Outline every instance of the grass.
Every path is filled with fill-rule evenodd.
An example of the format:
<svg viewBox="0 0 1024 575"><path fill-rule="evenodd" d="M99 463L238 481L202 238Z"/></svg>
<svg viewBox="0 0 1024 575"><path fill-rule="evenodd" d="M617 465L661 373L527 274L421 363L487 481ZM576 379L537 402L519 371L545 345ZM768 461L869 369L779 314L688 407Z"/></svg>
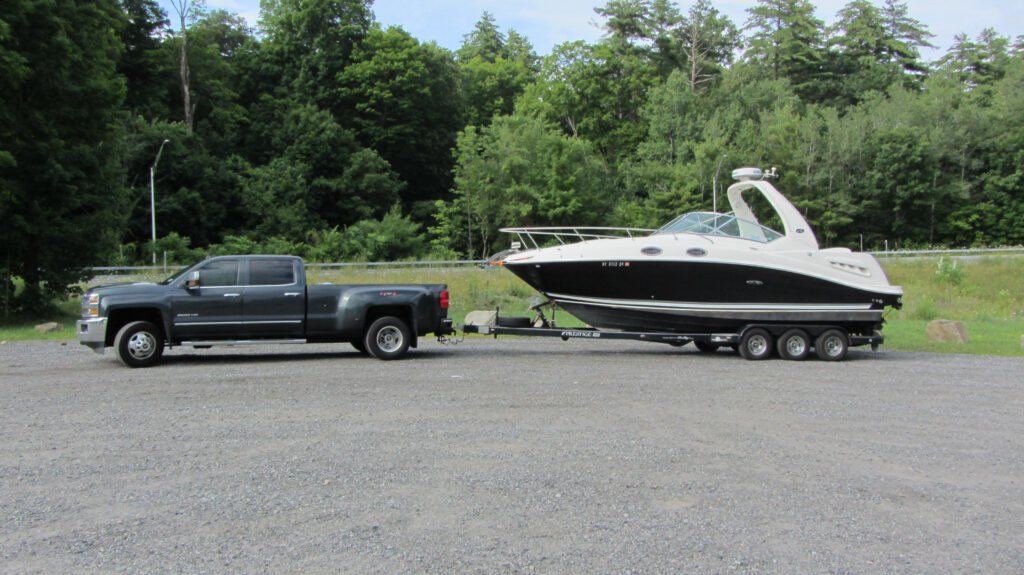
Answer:
<svg viewBox="0 0 1024 575"><path fill-rule="evenodd" d="M887 348L896 350L1014 356L1024 356L1021 338L1024 333L1024 257L987 257L978 259L956 260L914 259L883 258L882 263L892 284L904 286L904 309L891 311L884 330ZM311 269L308 278L311 283L447 283L451 294L450 316L459 324L469 311L501 309L502 315L532 315L528 306L538 294L508 271L499 267L425 268L347 268ZM44 339L68 339L74 337L74 327L79 301L75 299L65 303L58 316L36 320L0 324L0 340ZM930 342L925 334L925 327L930 320L941 319L965 321L970 341L964 344ZM34 331L33 326L46 321L57 321L65 326L63 331L42 335ZM581 324L565 312L556 314L560 325L572 326ZM163 279L164 273L158 277L134 277L125 279Z"/></svg>

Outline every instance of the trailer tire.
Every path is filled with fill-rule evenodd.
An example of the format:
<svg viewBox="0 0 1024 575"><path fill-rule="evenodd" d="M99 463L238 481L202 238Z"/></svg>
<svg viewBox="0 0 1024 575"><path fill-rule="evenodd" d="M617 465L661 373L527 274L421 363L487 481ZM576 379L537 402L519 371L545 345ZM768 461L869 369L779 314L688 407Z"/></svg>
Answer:
<svg viewBox="0 0 1024 575"><path fill-rule="evenodd" d="M124 325L118 332L115 338L114 346L117 357L126 366L135 368L152 366L159 362L164 349L164 338L161 330L153 323L146 321L135 321Z"/></svg>
<svg viewBox="0 0 1024 575"><path fill-rule="evenodd" d="M739 350L742 357L748 360L763 360L767 358L771 355L773 348L773 339L771 335L767 330L760 328L750 328L743 332L740 341Z"/></svg>
<svg viewBox="0 0 1024 575"><path fill-rule="evenodd" d="M829 329L822 333L815 341L815 348L818 358L825 361L841 361L846 357L849 345L849 341L847 336L842 330L836 329Z"/></svg>
<svg viewBox="0 0 1024 575"><path fill-rule="evenodd" d="M788 360L801 360L807 357L810 353L812 342L810 337L804 330L795 328L787 331L777 340L777 350L781 358Z"/></svg>
<svg viewBox="0 0 1024 575"><path fill-rule="evenodd" d="M367 352L375 358L383 360L393 360L402 357L408 349L411 337L409 328L404 321L396 317L390 316L384 316L373 322L367 331L364 338L364 345Z"/></svg>

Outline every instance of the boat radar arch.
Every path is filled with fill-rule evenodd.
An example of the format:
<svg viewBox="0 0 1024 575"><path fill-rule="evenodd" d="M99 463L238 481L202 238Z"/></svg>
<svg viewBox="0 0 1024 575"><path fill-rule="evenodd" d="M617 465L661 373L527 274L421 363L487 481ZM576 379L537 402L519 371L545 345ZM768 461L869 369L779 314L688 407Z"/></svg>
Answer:
<svg viewBox="0 0 1024 575"><path fill-rule="evenodd" d="M816 237L800 211L765 178L775 176L775 169L765 172L757 168L742 168L733 171L733 175L738 181L727 189L727 195L734 214L739 218L756 223L761 223L743 197L744 190L756 189L766 199L781 221L786 242L799 249L817 251L819 247Z"/></svg>

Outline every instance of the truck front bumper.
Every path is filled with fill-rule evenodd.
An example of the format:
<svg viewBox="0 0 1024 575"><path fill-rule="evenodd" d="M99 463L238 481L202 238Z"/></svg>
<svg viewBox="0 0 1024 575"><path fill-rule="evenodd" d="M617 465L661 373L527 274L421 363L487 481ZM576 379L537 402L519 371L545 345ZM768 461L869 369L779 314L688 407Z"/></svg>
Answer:
<svg viewBox="0 0 1024 575"><path fill-rule="evenodd" d="M88 347L98 354L103 354L105 345L106 335L107 318L93 318L91 319L84 319L76 321L76 332L79 343Z"/></svg>

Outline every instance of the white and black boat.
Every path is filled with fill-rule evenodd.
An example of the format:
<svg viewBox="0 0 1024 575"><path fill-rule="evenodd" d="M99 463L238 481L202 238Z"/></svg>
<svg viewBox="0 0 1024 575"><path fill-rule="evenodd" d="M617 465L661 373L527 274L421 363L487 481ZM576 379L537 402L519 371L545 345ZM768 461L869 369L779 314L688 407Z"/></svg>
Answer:
<svg viewBox="0 0 1024 575"><path fill-rule="evenodd" d="M738 333L753 326L799 327L813 335L833 326L853 335L870 335L880 328L884 309L901 307L903 289L892 285L873 256L843 248L820 249L816 237L801 213L755 167L733 171L735 182L727 191L732 213L686 213L657 230L613 228L508 228L501 230L516 236L520 247L499 262L567 312L596 328L635 332ZM775 215L761 224L750 205L773 209Z"/></svg>

